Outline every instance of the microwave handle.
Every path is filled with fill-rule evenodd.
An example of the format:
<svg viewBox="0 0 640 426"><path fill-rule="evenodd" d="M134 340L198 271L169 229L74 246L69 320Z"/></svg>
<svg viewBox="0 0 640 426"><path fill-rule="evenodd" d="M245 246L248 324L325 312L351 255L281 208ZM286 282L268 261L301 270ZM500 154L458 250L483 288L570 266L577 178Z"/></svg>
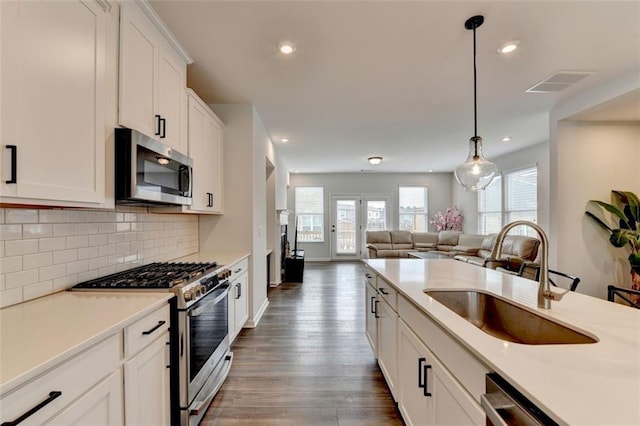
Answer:
<svg viewBox="0 0 640 426"><path fill-rule="evenodd" d="M188 166L180 166L181 170L184 168L186 168L188 176L188 188L186 192L190 197L192 194L192 183L193 185L192 177L193 171L192 167ZM185 193L184 189L182 186L182 180L180 180L180 189L179 187L180 192Z"/></svg>

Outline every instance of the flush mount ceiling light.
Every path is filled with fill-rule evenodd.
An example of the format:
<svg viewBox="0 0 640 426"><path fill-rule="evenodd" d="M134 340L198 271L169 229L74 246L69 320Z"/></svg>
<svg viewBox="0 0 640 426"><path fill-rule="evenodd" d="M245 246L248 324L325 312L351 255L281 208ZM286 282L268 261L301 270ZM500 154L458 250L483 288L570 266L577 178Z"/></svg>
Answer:
<svg viewBox="0 0 640 426"><path fill-rule="evenodd" d="M519 40L515 40L504 43L497 50L498 52L502 54L506 54L510 53L514 51L518 48L519 42L520 44Z"/></svg>
<svg viewBox="0 0 640 426"><path fill-rule="evenodd" d="M156 156L157 162L161 165L165 165L169 164L170 160L164 157L162 157L158 156L157 158Z"/></svg>
<svg viewBox="0 0 640 426"><path fill-rule="evenodd" d="M501 138L502 142L507 142L511 141L511 137L507 136L503 137L502 140Z"/></svg>
<svg viewBox="0 0 640 426"><path fill-rule="evenodd" d="M283 138L279 140L283 143L286 143L290 141L288 138Z"/></svg>
<svg viewBox="0 0 640 426"><path fill-rule="evenodd" d="M484 16L478 15L470 18L464 23L467 30L473 30L473 65L474 87L474 135L469 141L469 154L467 160L456 168L454 173L457 181L467 190L471 190L476 191L485 189L491 182L498 170L496 164L485 159L482 154L482 138L477 135L477 93L476 58L476 29L484 23Z"/></svg>
<svg viewBox="0 0 640 426"><path fill-rule="evenodd" d="M373 165L377 165L380 164L383 158L379 156L373 156L368 158L369 163Z"/></svg>
<svg viewBox="0 0 640 426"><path fill-rule="evenodd" d="M279 43L278 44L278 51L286 55L292 54L295 50L295 45L291 42L287 41L283 41Z"/></svg>

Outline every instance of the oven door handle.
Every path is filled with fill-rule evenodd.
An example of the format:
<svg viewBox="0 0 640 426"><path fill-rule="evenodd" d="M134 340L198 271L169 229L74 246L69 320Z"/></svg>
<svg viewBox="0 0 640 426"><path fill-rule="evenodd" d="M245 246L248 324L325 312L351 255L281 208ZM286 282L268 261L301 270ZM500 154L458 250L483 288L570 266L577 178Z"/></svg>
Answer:
<svg viewBox="0 0 640 426"><path fill-rule="evenodd" d="M202 312L206 310L209 305L214 304L219 302L223 299L228 295L228 287L222 294L216 297L216 298L197 308L193 309L189 311L189 315L190 317L194 317L199 316Z"/></svg>

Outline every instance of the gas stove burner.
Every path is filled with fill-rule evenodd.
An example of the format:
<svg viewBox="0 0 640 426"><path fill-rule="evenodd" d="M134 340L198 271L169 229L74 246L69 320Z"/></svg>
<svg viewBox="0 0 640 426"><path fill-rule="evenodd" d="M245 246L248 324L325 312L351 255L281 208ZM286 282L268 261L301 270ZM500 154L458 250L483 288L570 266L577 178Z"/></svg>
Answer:
<svg viewBox="0 0 640 426"><path fill-rule="evenodd" d="M84 290L89 288L102 289L169 289L175 286L191 282L199 277L216 269L217 263L213 262L201 263L164 263L156 262L111 275L84 282L73 287Z"/></svg>

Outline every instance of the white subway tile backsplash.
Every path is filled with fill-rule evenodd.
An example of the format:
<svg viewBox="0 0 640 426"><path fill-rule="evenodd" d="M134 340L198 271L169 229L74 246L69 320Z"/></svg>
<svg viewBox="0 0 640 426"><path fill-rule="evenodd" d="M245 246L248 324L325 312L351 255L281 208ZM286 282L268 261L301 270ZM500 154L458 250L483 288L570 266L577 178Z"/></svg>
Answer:
<svg viewBox="0 0 640 426"><path fill-rule="evenodd" d="M38 269L31 269L18 272L10 273L5 274L5 288L8 289L25 286L31 284L38 282Z"/></svg>
<svg viewBox="0 0 640 426"><path fill-rule="evenodd" d="M14 240L5 242L5 256L12 256L28 254L37 253L38 251L38 239L29 239L27 240Z"/></svg>
<svg viewBox="0 0 640 426"><path fill-rule="evenodd" d="M68 237L67 238L66 242L67 248L72 248L87 247L89 244L89 240L87 235L78 235L80 236Z"/></svg>
<svg viewBox="0 0 640 426"><path fill-rule="evenodd" d="M5 221L7 224L16 223L24 224L25 223L38 223L38 210L32 209L7 209L5 216Z"/></svg>
<svg viewBox="0 0 640 426"><path fill-rule="evenodd" d="M59 265L54 265L52 266L39 268L39 274L40 280L47 280L59 278L66 276L66 267L64 263Z"/></svg>
<svg viewBox="0 0 640 426"><path fill-rule="evenodd" d="M23 298L26 300L35 299L33 298L41 297L53 293L53 283L51 279L47 281L42 281L38 283L24 286L23 289Z"/></svg>
<svg viewBox="0 0 640 426"><path fill-rule="evenodd" d="M56 238L43 238L39 239L39 251L42 252L61 250L66 249L66 238L62 237L58 237Z"/></svg>
<svg viewBox="0 0 640 426"><path fill-rule="evenodd" d="M119 206L117 211L101 211L97 210L0 208L0 306L7 306L71 287L79 282L95 278L149 263L170 260L198 252L198 217L191 215L168 215L148 213L145 208Z"/></svg>
<svg viewBox="0 0 640 426"><path fill-rule="evenodd" d="M22 238L22 225L18 224L4 224L0 226L0 240L6 241L11 240L17 240Z"/></svg>
<svg viewBox="0 0 640 426"><path fill-rule="evenodd" d="M21 271L23 270L22 256L13 256L9 257L4 257L0 259L0 271L4 274Z"/></svg>
<svg viewBox="0 0 640 426"><path fill-rule="evenodd" d="M52 224L23 224L23 238L27 239L32 238L38 238L53 237L53 228Z"/></svg>
<svg viewBox="0 0 640 426"><path fill-rule="evenodd" d="M24 270L38 268L47 266L51 266L53 263L53 252L46 252L44 253L32 254L23 256L23 265Z"/></svg>
<svg viewBox="0 0 640 426"><path fill-rule="evenodd" d="M66 223L66 210L39 210L39 223Z"/></svg>
<svg viewBox="0 0 640 426"><path fill-rule="evenodd" d="M78 260L78 249L68 249L64 250L55 251L53 255L53 263L57 265L58 264L62 264Z"/></svg>
<svg viewBox="0 0 640 426"><path fill-rule="evenodd" d="M69 224L54 224L53 227L54 237L62 236L68 236L77 235L78 231L78 225L73 223Z"/></svg>

